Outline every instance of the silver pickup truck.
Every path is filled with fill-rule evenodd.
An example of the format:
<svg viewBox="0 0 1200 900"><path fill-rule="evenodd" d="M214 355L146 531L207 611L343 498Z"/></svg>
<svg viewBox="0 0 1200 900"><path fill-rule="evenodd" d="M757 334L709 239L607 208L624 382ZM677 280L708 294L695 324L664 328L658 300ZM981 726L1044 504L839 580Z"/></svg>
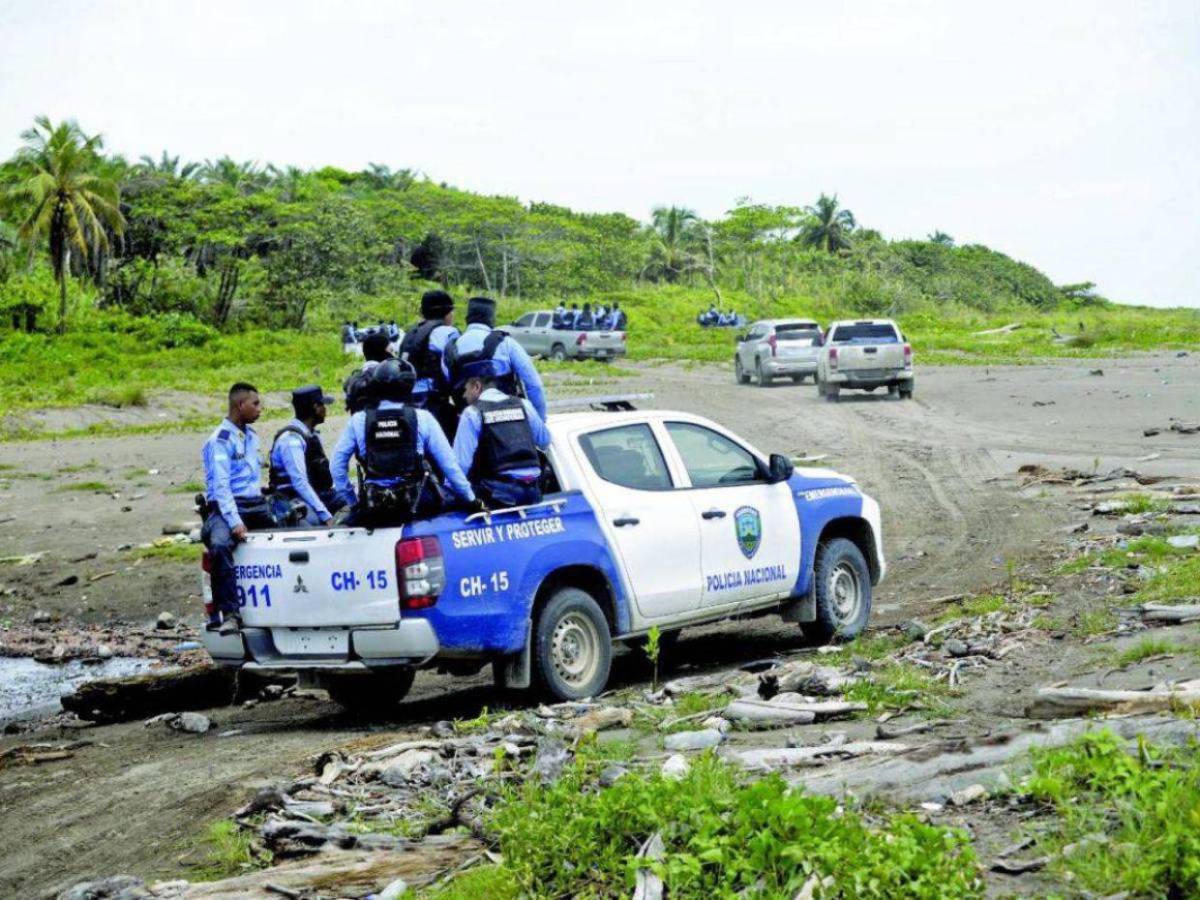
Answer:
<svg viewBox="0 0 1200 900"><path fill-rule="evenodd" d="M601 329L557 329L553 327L553 313L547 310L526 313L514 322L499 329L514 338L531 356L548 358L559 361L570 359L588 359L607 360L626 356L626 332Z"/></svg>
<svg viewBox="0 0 1200 900"><path fill-rule="evenodd" d="M858 389L870 392L880 387L886 387L889 393L906 400L912 397L914 388L913 352L896 323L885 319L835 321L830 327L818 358L817 379L819 393L830 401L838 401L841 389Z"/></svg>

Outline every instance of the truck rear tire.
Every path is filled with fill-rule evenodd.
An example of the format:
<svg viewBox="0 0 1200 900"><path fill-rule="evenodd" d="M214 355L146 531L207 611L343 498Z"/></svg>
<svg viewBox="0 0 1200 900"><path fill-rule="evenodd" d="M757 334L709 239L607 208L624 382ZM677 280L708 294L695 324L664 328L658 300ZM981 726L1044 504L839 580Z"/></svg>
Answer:
<svg viewBox="0 0 1200 900"><path fill-rule="evenodd" d="M611 667L612 641L606 617L592 596L579 588L565 587L556 591L540 612L534 631L533 655L535 683L539 691L559 701L579 700L599 694L607 683Z"/></svg>
<svg viewBox="0 0 1200 900"><path fill-rule="evenodd" d="M747 384L750 380L750 376L745 372L741 362L740 357L735 356L735 363L734 367L736 384Z"/></svg>
<svg viewBox="0 0 1200 900"><path fill-rule="evenodd" d="M411 689L415 676L415 668L397 668L384 671L350 675L327 675L322 677L321 684L334 702L346 709L358 713L367 713L371 712L386 713L400 703Z"/></svg>
<svg viewBox="0 0 1200 900"><path fill-rule="evenodd" d="M872 588L870 571L862 552L854 542L844 538L836 538L820 544L817 549L814 570L816 620L802 625L804 636L815 643L825 644L832 641L853 639L865 629L870 615L872 600Z"/></svg>
<svg viewBox="0 0 1200 900"><path fill-rule="evenodd" d="M899 389L900 400L911 400L913 396L913 387L903 388L903 387Z"/></svg>
<svg viewBox="0 0 1200 900"><path fill-rule="evenodd" d="M756 361L755 370L756 381L758 386L764 388L768 387L772 384L772 379L764 373L762 366L761 360Z"/></svg>
<svg viewBox="0 0 1200 900"><path fill-rule="evenodd" d="M550 354L550 359L559 362L565 361L567 358L566 350L564 345L560 343L555 343L552 348Z"/></svg>
<svg viewBox="0 0 1200 900"><path fill-rule="evenodd" d="M823 391L826 401L831 402L839 402L840 387L836 385L829 385L827 384L823 386Z"/></svg>

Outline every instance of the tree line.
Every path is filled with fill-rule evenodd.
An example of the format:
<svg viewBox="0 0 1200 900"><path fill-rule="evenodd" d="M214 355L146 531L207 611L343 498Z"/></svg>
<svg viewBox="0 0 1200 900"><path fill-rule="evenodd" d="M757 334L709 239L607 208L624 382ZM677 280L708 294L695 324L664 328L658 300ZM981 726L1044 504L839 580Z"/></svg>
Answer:
<svg viewBox="0 0 1200 900"><path fill-rule="evenodd" d="M372 164L357 173L331 167L307 170L222 159L188 163L165 152L133 161L105 152L103 140L72 121L53 122L42 116L22 136L22 148L0 167L0 307L13 328L68 328L69 288L97 307L140 316L172 315L219 329L260 326L302 328L318 314L324 319L350 318L364 297L395 297L417 280L516 298L585 298L592 293L656 284L704 285L722 303L722 288L766 300L821 291L858 313L898 312L918 304L953 304L991 311L1016 304L1048 309L1062 302L1101 302L1090 284L1057 287L1034 268L980 245L960 246L939 230L924 240L888 241L875 230L863 227L835 195L822 195L808 206L766 205L742 198L722 217L708 221L684 206L654 208L646 224L622 213L582 213L553 204L477 194L432 180L411 169Z"/></svg>

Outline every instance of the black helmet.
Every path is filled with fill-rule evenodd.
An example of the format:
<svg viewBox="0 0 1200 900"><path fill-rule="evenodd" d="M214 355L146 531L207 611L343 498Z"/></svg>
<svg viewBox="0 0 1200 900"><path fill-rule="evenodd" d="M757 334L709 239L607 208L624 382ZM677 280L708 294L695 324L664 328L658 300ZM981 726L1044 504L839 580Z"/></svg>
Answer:
<svg viewBox="0 0 1200 900"><path fill-rule="evenodd" d="M412 365L402 360L389 359L382 362L373 369L370 380L370 390L376 399L397 402L403 402L411 396L416 379L416 372Z"/></svg>

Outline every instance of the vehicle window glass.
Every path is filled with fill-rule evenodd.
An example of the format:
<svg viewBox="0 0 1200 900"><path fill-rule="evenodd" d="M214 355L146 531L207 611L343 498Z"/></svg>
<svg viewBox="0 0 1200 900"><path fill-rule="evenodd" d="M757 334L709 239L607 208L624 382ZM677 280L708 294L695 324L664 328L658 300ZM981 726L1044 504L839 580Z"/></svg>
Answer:
<svg viewBox="0 0 1200 900"><path fill-rule="evenodd" d="M537 315L535 322L535 327L546 327L550 324L551 316L549 313L542 313Z"/></svg>
<svg viewBox="0 0 1200 900"><path fill-rule="evenodd" d="M778 326L776 330L777 337L781 340L790 341L807 341L811 343L821 336L819 330L804 326L797 326L785 325L783 326Z"/></svg>
<svg viewBox="0 0 1200 900"><path fill-rule="evenodd" d="M858 323L838 326L831 338L831 343L898 343L899 339L894 327L889 324Z"/></svg>
<svg viewBox="0 0 1200 900"><path fill-rule="evenodd" d="M530 313L519 318L514 324L515 326L522 327L529 327L532 325L534 318L534 314Z"/></svg>
<svg viewBox="0 0 1200 900"><path fill-rule="evenodd" d="M761 340L767 333L767 328L764 326L755 326L750 333L750 340Z"/></svg>
<svg viewBox="0 0 1200 900"><path fill-rule="evenodd" d="M679 452L694 487L730 486L761 482L763 478L757 459L747 450L724 436L708 428L688 423L668 422L666 427Z"/></svg>
<svg viewBox="0 0 1200 900"><path fill-rule="evenodd" d="M637 424L601 430L584 435L580 438L580 444L590 463L600 477L606 481L636 490L669 490L672 486L665 460L649 425Z"/></svg>

